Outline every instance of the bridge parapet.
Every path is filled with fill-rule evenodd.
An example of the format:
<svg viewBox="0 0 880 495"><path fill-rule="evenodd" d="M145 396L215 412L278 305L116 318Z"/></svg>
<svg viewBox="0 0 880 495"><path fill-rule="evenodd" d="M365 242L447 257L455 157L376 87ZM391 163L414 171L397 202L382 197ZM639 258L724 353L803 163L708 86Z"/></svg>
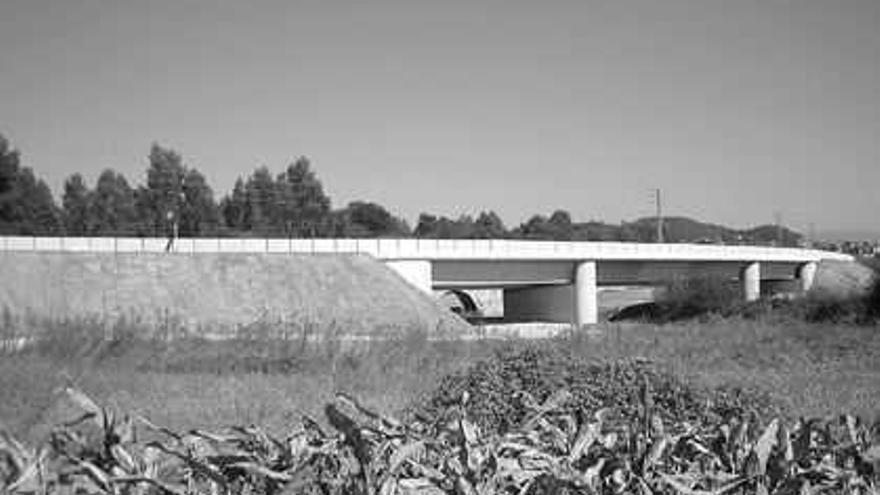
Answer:
<svg viewBox="0 0 880 495"><path fill-rule="evenodd" d="M849 255L812 249L692 244L658 244L611 242L579 242L479 239L363 239L338 238L301 239L203 238L176 239L169 250L175 253L250 253L367 254L383 260L415 259L419 260L628 260L782 262L816 262L824 259L853 260ZM7 236L0 238L0 248L4 251L28 251L157 253L166 251L168 240L163 238L59 237L36 237Z"/></svg>

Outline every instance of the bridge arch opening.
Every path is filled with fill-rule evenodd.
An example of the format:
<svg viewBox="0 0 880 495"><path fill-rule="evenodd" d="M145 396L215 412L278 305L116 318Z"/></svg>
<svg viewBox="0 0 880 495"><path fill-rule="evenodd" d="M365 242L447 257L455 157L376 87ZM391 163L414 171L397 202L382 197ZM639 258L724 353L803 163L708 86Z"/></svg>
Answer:
<svg viewBox="0 0 880 495"><path fill-rule="evenodd" d="M442 292L439 297L441 303L452 311L464 317L473 317L482 315L479 307L472 296L465 291L456 289L449 289Z"/></svg>

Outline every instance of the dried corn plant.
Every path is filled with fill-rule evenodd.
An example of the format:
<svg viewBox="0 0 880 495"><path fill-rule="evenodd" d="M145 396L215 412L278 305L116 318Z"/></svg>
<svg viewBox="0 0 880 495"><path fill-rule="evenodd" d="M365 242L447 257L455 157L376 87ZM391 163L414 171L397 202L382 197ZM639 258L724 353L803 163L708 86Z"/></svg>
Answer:
<svg viewBox="0 0 880 495"><path fill-rule="evenodd" d="M880 447L867 427L853 416L785 424L779 419L763 421L755 415L735 417L711 428L682 422L666 424L653 409L653 394L646 380L641 395L641 415L636 421L614 421L612 409L571 412L572 394L562 388L540 402L524 391L519 398L528 410L523 421L504 433L485 433L467 416L468 393L462 394L460 403L429 419L403 423L368 410L351 397L339 395L324 409L330 429L307 417L285 438L275 438L257 426L237 427L215 432L197 430L181 433L160 427L141 417L123 415L100 406L78 390L67 388L65 394L82 412L80 417L55 427L46 443L34 449L23 445L6 432L0 433L0 494L334 494L407 495L459 494L464 495L525 494L811 494L815 493L878 494Z"/></svg>

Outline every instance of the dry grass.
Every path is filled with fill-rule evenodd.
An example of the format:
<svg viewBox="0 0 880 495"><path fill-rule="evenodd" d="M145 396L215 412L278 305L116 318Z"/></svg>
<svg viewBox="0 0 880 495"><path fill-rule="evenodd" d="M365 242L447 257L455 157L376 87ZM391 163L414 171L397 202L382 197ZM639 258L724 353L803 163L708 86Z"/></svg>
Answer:
<svg viewBox="0 0 880 495"><path fill-rule="evenodd" d="M729 384L764 390L777 397L793 415L812 416L846 412L873 418L879 414L875 399L880 395L880 337L877 328L739 319L716 320L665 325L605 325L592 331L545 341L490 341L446 342L428 341L422 333L401 331L396 339L350 345L330 340L303 346L300 341L242 339L222 342L182 340L169 343L134 339L123 331L115 341L101 342L104 334L72 325L66 340L61 337L23 353L0 355L0 420L20 436L34 438L44 435L46 426L66 414L56 402L56 389L72 382L102 402L145 414L174 428L215 427L232 424L260 423L273 432L283 431L299 413L317 415L321 406L337 392L349 392L361 398L369 407L395 415L436 388L441 377L492 355L498 349L549 346L578 357L605 359L644 357L659 363L680 376L706 385Z"/></svg>
<svg viewBox="0 0 880 495"><path fill-rule="evenodd" d="M664 363L677 373L708 385L732 384L766 390L786 403L793 413L812 416L850 412L872 417L880 413L875 398L880 395L880 335L877 327L754 320L734 318L709 320L667 325L615 325L592 337L577 337L567 345L574 351L595 356L620 357L640 356Z"/></svg>
<svg viewBox="0 0 880 495"><path fill-rule="evenodd" d="M102 341L103 332L86 330L69 323L67 332L20 352L0 355L0 421L18 435L35 439L44 435L48 426L68 413L57 402L58 390L73 383L102 402L143 413L173 427L182 429L255 422L278 432L289 426L289 419L303 413L318 415L321 406L337 392L357 393L369 406L388 412L399 410L410 398L432 388L441 376L490 354L491 342L429 342L422 332L399 330L397 338L354 343L329 339L305 344L299 340L263 340L239 339L224 341L184 339L167 342L134 338L126 334L116 340Z"/></svg>

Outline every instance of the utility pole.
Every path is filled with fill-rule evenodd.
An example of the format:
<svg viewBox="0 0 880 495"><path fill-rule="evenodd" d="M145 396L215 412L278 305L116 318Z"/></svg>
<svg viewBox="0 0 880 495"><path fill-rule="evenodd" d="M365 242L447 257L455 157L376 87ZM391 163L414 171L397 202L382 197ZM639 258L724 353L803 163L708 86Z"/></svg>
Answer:
<svg viewBox="0 0 880 495"><path fill-rule="evenodd" d="M657 229L656 238L658 243L664 243L663 226L662 208L661 201L661 191L658 187L655 191L656 220Z"/></svg>

